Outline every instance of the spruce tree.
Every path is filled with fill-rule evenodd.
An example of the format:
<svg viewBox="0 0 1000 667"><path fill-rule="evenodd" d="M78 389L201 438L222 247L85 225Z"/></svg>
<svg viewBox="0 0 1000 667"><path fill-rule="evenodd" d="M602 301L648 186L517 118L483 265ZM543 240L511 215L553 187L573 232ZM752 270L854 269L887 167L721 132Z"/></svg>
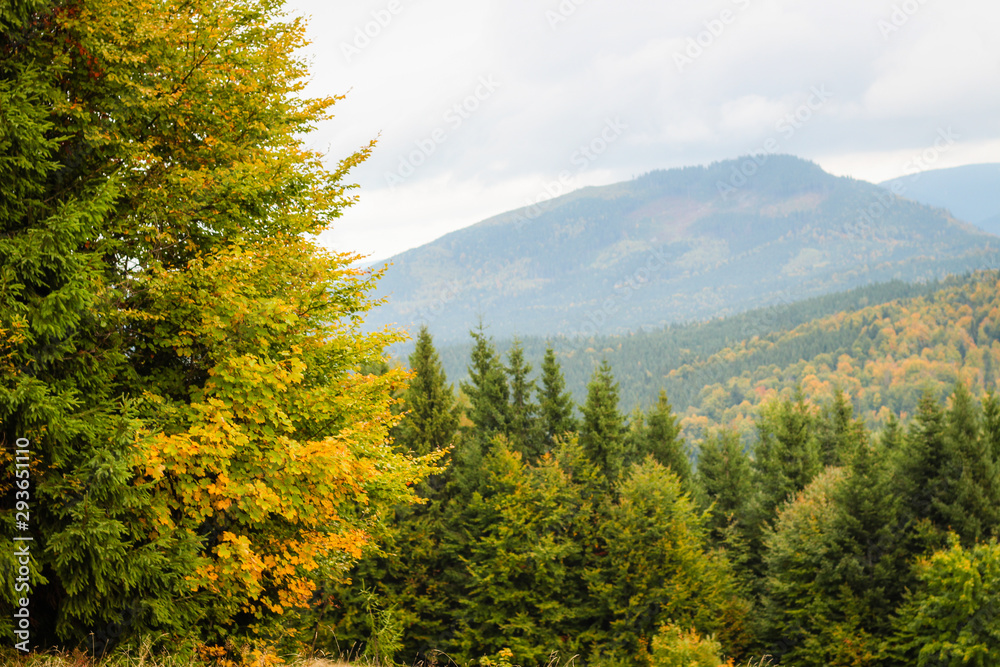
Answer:
<svg viewBox="0 0 1000 667"><path fill-rule="evenodd" d="M422 455L446 448L452 444L458 425L456 402L431 336L426 326L422 326L418 334L414 352L409 356L410 368L415 375L403 394L406 415L395 431L395 443L400 450Z"/></svg>
<svg viewBox="0 0 1000 667"><path fill-rule="evenodd" d="M749 510L754 491L754 484L752 463L737 433L726 430L707 438L700 446L697 470L699 493L705 506L714 506L709 521L712 537L717 544L726 541L731 526L740 531L746 531L749 519Z"/></svg>
<svg viewBox="0 0 1000 667"><path fill-rule="evenodd" d="M468 369L469 381L461 385L463 391L470 401L469 418L475 426L475 436L483 445L499 434L506 434L511 423L510 404L510 393L506 372L492 339L486 335L482 323L478 328L470 332L474 342Z"/></svg>
<svg viewBox="0 0 1000 667"><path fill-rule="evenodd" d="M903 448L899 453L900 474L906 496L905 506L911 522L926 518L939 532L947 529L948 519L941 511L941 503L947 492L947 478L943 473L949 460L944 411L935 397L926 391L919 401L917 414L908 429Z"/></svg>
<svg viewBox="0 0 1000 667"><path fill-rule="evenodd" d="M842 390L838 386L832 401L824 406L818 425L818 433L820 456L821 461L824 466L836 465L843 465L846 461L849 454L854 451L857 445L864 436L864 428L860 421L855 418L853 407Z"/></svg>
<svg viewBox="0 0 1000 667"><path fill-rule="evenodd" d="M609 363L605 359L595 371L588 385L588 395L583 410L583 421L580 437L580 441L586 454L603 473L611 484L617 481L622 471L624 463L625 428L624 419L618 408L618 385L615 381Z"/></svg>
<svg viewBox="0 0 1000 667"><path fill-rule="evenodd" d="M528 462L535 461L545 448L544 439L541 430L538 405L533 402L532 395L535 391L535 382L529 378L532 368L524 359L523 348L519 340L515 340L508 354L509 365L507 369L510 386L510 421L508 433L515 451L520 451Z"/></svg>
<svg viewBox="0 0 1000 667"><path fill-rule="evenodd" d="M760 497L761 521L768 521L773 517L779 505L804 488L822 468L819 453L819 444L816 437L816 417L806 404L800 390L793 401L785 400L767 406L758 425L759 440L755 450L755 468Z"/></svg>
<svg viewBox="0 0 1000 667"><path fill-rule="evenodd" d="M661 389L656 405L646 414L640 442L641 450L637 453L640 460L649 454L661 464L671 469L681 480L686 490L691 490L692 472L690 459L687 452L684 440L680 435L681 431L679 420L674 413L665 391Z"/></svg>
<svg viewBox="0 0 1000 667"><path fill-rule="evenodd" d="M550 448L555 437L576 430L578 425L574 416L574 405L571 395L565 390L565 380L559 363L551 346L547 346L541 367L542 375L542 385L540 393L540 415L547 440Z"/></svg>
<svg viewBox="0 0 1000 667"><path fill-rule="evenodd" d="M848 460L847 477L833 492L834 505L831 548L828 554L835 576L825 581L827 603L843 616L853 615L865 636L886 637L891 631L891 614L902 601L909 579L909 561L912 551L907 534L901 496L891 460L891 452L872 444L865 437L854 445L853 451L844 453Z"/></svg>
<svg viewBox="0 0 1000 667"><path fill-rule="evenodd" d="M938 500L937 505L949 528L957 533L967 546L996 535L1000 522L1000 478L989 438L982 427L983 416L980 408L964 384L958 383L952 396L951 406L946 415L946 439L949 456L943 471L946 476L946 496Z"/></svg>
<svg viewBox="0 0 1000 667"><path fill-rule="evenodd" d="M988 456L996 465L1000 466L1000 400L992 391L983 399L983 415L982 436L987 445Z"/></svg>

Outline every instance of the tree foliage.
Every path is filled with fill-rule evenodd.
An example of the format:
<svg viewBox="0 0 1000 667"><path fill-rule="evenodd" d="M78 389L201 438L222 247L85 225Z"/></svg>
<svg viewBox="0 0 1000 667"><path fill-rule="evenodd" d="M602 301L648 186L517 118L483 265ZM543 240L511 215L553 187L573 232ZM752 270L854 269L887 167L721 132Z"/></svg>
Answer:
<svg viewBox="0 0 1000 667"><path fill-rule="evenodd" d="M79 641L98 626L128 618L127 636L152 629L208 639L281 625L273 619L310 603L319 571L341 571L357 557L389 507L412 500L411 485L428 473L428 464L394 452L388 440L394 392L402 387L401 371L374 377L363 372L398 335L359 331L376 275L349 268L356 256L325 252L312 240L355 200L343 178L371 151L368 145L328 170L299 138L330 114L335 98L308 99L301 95L308 71L296 50L303 44L303 23L283 16L279 1L75 0L6 4L0 14L0 319L1 347L15 372L0 379L0 405L6 443L23 436L35 443L37 576L46 579L33 596L41 641Z"/></svg>

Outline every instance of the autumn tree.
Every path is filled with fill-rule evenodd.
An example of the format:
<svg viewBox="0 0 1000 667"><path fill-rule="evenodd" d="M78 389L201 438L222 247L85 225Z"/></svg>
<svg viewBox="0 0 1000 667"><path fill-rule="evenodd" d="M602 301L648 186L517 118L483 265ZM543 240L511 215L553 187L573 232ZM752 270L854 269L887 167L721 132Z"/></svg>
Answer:
<svg viewBox="0 0 1000 667"><path fill-rule="evenodd" d="M377 376L362 372L397 335L359 331L377 275L350 268L357 256L326 251L313 241L353 200L345 175L371 150L369 145L328 169L300 138L329 116L335 98L304 99L303 22L283 16L279 1L73 0L63 3L32 1L2 7L0 18L0 345L19 372L0 378L0 404L6 444L27 437L36 447L34 619L42 642L78 641L98 628L127 619L125 637L152 630L211 639L269 628L277 617L310 606L318 572L344 573L388 508L412 498L411 486L428 472L428 464L394 452L388 438L393 393L403 385L399 371Z"/></svg>

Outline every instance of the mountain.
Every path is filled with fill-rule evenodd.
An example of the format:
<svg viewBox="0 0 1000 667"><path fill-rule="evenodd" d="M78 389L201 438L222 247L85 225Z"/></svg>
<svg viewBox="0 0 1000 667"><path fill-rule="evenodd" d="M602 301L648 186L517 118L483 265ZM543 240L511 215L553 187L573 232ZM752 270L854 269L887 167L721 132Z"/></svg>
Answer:
<svg viewBox="0 0 1000 667"><path fill-rule="evenodd" d="M389 302L369 317L370 325L397 324L412 328L426 322L439 342L463 340L481 315L498 339L516 335L589 335L618 333L735 313L766 305L784 303L882 281L932 279L946 274L999 265L1000 240L949 216L946 212L892 196L877 185L827 174L815 164L789 156L761 156L697 167L654 172L621 184L585 188L534 207L505 213L394 257L379 289Z"/></svg>
<svg viewBox="0 0 1000 667"><path fill-rule="evenodd" d="M969 222L993 234L1000 234L1000 164L979 164L920 172L881 183L882 187L889 189L903 197L928 205L946 209L959 219Z"/></svg>
<svg viewBox="0 0 1000 667"><path fill-rule="evenodd" d="M570 389L579 404L586 399L586 384L601 359L608 360L620 385L621 408L626 411L653 406L661 389L666 391L690 438L702 437L705 428L727 424L745 432L753 429L753 415L762 402L776 395L790 396L798 385L811 400L823 402L839 387L849 395L859 414L872 426L884 425L890 411L901 415L913 414L922 391L929 390L942 400L961 378L977 393L999 389L997 375L1000 368L1000 271L986 271L922 284L897 282L868 286L787 305L769 307L702 323L679 325L621 336L546 339L529 337L522 340L526 360L538 369L547 344L553 345ZM467 374L470 344L440 346L440 354L449 380L456 384ZM510 342L499 342L498 347L505 354Z"/></svg>

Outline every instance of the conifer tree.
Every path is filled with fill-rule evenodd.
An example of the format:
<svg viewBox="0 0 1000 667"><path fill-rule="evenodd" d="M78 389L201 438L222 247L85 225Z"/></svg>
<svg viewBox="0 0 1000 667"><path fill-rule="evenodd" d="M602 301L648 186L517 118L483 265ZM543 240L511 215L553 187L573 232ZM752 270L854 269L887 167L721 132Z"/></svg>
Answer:
<svg viewBox="0 0 1000 667"><path fill-rule="evenodd" d="M565 389L565 379L552 347L548 345L541 365L542 377L542 385L539 398L540 406L540 414L548 444L551 448L554 437L576 430L577 424L574 414L574 404L571 396Z"/></svg>
<svg viewBox="0 0 1000 667"><path fill-rule="evenodd" d="M685 488L691 491L692 472L690 459L686 450L684 439L680 436L681 428L678 418L674 413L665 391L661 390L656 405L650 409L643 420L645 427L639 442L641 448L637 453L640 460L649 454L661 464L671 469L681 480Z"/></svg>
<svg viewBox="0 0 1000 667"><path fill-rule="evenodd" d="M983 399L983 418L982 435L987 445L988 456L996 465L1000 466L1000 400L995 393L991 392Z"/></svg>
<svg viewBox="0 0 1000 667"><path fill-rule="evenodd" d="M478 328L470 332L474 342L468 369L469 382L461 384L462 390L471 402L468 416L475 426L475 437L482 444L488 443L495 435L506 434L511 423L510 402L510 393L506 372L492 339L487 336L481 322Z"/></svg>
<svg viewBox="0 0 1000 667"><path fill-rule="evenodd" d="M908 429L903 448L899 454L900 472L906 495L905 506L912 523L925 518L939 531L947 530L948 517L943 515L941 502L947 493L947 478L943 473L949 460L945 413L937 400L929 392L925 392L919 401L917 414Z"/></svg>
<svg viewBox="0 0 1000 667"><path fill-rule="evenodd" d="M816 437L816 417L806 404L800 389L794 400L784 400L771 404L765 409L758 425L759 439L755 452L754 462L758 487L761 515L758 520L768 521L773 517L777 507L805 487L822 468L819 456L819 444Z"/></svg>
<svg viewBox="0 0 1000 667"><path fill-rule="evenodd" d="M588 456L612 484L617 481L623 469L625 452L624 448L625 424L618 407L618 385L615 381L609 363L604 359L600 366L596 369L589 383L587 400L583 408L583 419L580 437L580 442Z"/></svg>
<svg viewBox="0 0 1000 667"><path fill-rule="evenodd" d="M457 406L438 354L433 344L433 339L426 326L422 326L418 334L414 351L409 357L410 369L415 375L403 394L406 415L395 431L395 442L400 451L411 451L419 455L445 449L452 444L458 425Z"/></svg>
<svg viewBox="0 0 1000 667"><path fill-rule="evenodd" d="M964 384L958 383L952 395L951 406L946 415L946 439L949 457L943 471L947 478L945 496L938 501L941 513L950 529L955 531L967 546L996 535L1000 524L1000 471L992 454L992 446L982 425L983 417L982 411Z"/></svg>
<svg viewBox="0 0 1000 667"><path fill-rule="evenodd" d="M535 382L529 378L532 368L524 359L524 352L520 341L515 340L508 353L508 366L507 370L510 386L510 421L508 432L513 447L524 455L526 462L533 462L542 452L545 446L541 430L538 405L533 401L532 395L535 391Z"/></svg>
<svg viewBox="0 0 1000 667"><path fill-rule="evenodd" d="M846 478L833 490L832 542L827 556L836 575L825 582L824 600L834 613L845 617L852 616L865 637L884 638L891 632L891 615L899 604L909 583L910 557L913 550L905 524L905 515L890 452L881 447L870 444L866 437L855 444L852 452L843 452L848 461Z"/></svg>
<svg viewBox="0 0 1000 667"><path fill-rule="evenodd" d="M726 430L718 433L703 441L699 450L697 473L699 492L703 497L703 504L714 506L709 520L710 534L716 543L728 542L731 526L741 533L746 533L750 519L749 510L753 499L754 485L752 462L736 432Z"/></svg>
<svg viewBox="0 0 1000 667"><path fill-rule="evenodd" d="M835 392L832 402L826 404L823 408L818 425L819 431L818 437L821 463L825 466L836 465L843 465L846 461L849 454L854 451L857 445L864 436L864 428L861 422L854 417L854 408L842 390L838 387Z"/></svg>
<svg viewBox="0 0 1000 667"><path fill-rule="evenodd" d="M672 621L706 635L714 634L732 653L743 632L745 604L741 601L729 562L717 552L711 552L705 538L704 519L674 473L653 460L647 459L631 467L620 483L620 497L610 505L600 528L602 552L607 553L592 564L594 598L609 618L600 628L611 627L605 643L618 648L618 658L637 665L645 664L642 645L664 624Z"/></svg>

